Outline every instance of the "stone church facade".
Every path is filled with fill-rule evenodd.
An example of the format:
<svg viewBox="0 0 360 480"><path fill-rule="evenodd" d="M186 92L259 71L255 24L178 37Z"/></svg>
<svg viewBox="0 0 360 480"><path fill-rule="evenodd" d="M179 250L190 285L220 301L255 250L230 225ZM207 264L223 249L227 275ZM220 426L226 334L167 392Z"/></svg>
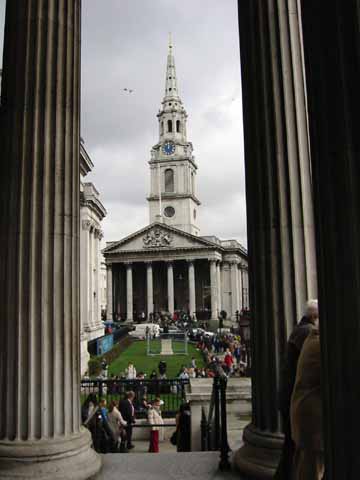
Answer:
<svg viewBox="0 0 360 480"><path fill-rule="evenodd" d="M184 311L199 319L210 320L210 324L215 328L221 310L225 310L231 319L236 320L236 312L248 308L248 279L247 252L237 240L221 240L215 236L201 236L198 224L198 213L200 202L196 194L196 178L198 167L194 156L192 143L187 140L187 114L179 95L173 49L170 41L167 61L165 95L158 113L159 141L151 150L150 169L150 193L148 197L150 225L119 241L109 243L103 252L107 268L107 320L137 321L144 313L147 317L154 312L166 311L172 314L176 311Z"/></svg>

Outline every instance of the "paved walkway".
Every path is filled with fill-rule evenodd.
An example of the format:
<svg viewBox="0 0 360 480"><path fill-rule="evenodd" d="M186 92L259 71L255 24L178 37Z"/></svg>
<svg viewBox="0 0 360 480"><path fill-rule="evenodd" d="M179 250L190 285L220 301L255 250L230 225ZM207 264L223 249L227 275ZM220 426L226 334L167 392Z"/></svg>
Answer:
<svg viewBox="0 0 360 480"><path fill-rule="evenodd" d="M161 355L173 355L172 340L173 339L161 339Z"/></svg>
<svg viewBox="0 0 360 480"><path fill-rule="evenodd" d="M219 472L218 467L219 456L218 452L192 452L190 453L170 453L148 454L135 453L129 454L111 454L103 455L103 466L102 471L94 478L97 480L242 480L237 472Z"/></svg>

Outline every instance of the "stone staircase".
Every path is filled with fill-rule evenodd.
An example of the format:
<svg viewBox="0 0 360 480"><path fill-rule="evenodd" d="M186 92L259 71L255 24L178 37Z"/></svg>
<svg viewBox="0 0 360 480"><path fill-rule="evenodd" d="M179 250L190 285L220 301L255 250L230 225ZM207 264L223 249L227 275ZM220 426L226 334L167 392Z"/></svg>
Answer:
<svg viewBox="0 0 360 480"><path fill-rule="evenodd" d="M147 453L113 454L102 455L103 463L102 471L93 480L242 480L238 472L220 472L218 468L219 458L219 452L192 452L190 453L165 453L151 454Z"/></svg>

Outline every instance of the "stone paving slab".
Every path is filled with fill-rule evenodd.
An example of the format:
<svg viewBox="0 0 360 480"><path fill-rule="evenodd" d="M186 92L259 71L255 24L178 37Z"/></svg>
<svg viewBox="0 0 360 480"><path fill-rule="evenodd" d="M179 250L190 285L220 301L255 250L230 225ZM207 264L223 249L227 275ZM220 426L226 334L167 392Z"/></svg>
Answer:
<svg viewBox="0 0 360 480"><path fill-rule="evenodd" d="M218 452L193 452L189 453L170 453L148 454L141 453L123 454L112 454L102 455L103 465L101 472L95 478L95 480L205 480L242 480L237 472L220 472L218 469L219 456Z"/></svg>

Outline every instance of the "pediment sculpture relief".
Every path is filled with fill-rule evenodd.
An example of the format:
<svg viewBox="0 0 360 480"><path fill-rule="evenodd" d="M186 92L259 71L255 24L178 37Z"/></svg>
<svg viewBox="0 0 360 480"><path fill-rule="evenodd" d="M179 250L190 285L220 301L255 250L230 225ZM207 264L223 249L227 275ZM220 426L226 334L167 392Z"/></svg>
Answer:
<svg viewBox="0 0 360 480"><path fill-rule="evenodd" d="M171 244L173 240L173 236L168 232L163 231L159 228L155 228L146 233L146 234L143 238L144 248L159 247L165 247L170 245Z"/></svg>

